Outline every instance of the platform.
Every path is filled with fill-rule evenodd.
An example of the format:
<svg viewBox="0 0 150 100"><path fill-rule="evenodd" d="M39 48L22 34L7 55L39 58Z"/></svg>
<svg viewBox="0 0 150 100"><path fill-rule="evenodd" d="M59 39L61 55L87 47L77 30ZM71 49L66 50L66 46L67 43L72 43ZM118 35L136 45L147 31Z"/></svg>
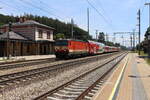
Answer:
<svg viewBox="0 0 150 100"><path fill-rule="evenodd" d="M17 61L26 60L33 60L44 59L51 58L55 58L55 55L53 54L51 55L36 55L26 56L22 56L10 57L10 60L6 60L6 56L5 58L1 57L0 58L0 63L7 62Z"/></svg>
<svg viewBox="0 0 150 100"><path fill-rule="evenodd" d="M93 97L93 100L150 100L150 65L148 65L144 59L139 57L138 56L136 53L131 53L127 56L121 61L117 68L105 83L99 90L97 94Z"/></svg>

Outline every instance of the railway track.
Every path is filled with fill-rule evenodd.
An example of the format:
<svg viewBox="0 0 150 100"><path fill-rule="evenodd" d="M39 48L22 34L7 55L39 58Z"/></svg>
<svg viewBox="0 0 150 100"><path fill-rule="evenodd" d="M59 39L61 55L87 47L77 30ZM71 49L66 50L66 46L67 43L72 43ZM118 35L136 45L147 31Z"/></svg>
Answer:
<svg viewBox="0 0 150 100"><path fill-rule="evenodd" d="M24 61L19 62L5 63L0 63L0 70L3 70L16 68L23 67L36 65L48 63L58 61L54 58L49 58L45 59L34 60Z"/></svg>
<svg viewBox="0 0 150 100"><path fill-rule="evenodd" d="M0 63L0 70L4 70L18 68L31 66L36 65L45 64L52 63L58 61L63 61L55 58L47 58L45 59L32 60L26 61L20 61L5 63ZM68 61L74 61L72 59ZM101 54L104 55L106 54ZM81 58L76 58L79 59Z"/></svg>
<svg viewBox="0 0 150 100"><path fill-rule="evenodd" d="M109 57L115 55L119 53L111 53L113 54L108 54L96 56L85 58L79 59L75 59L75 61L70 61L60 64L50 66L34 69L21 72L14 73L0 76L0 89L4 89L3 88L11 85L15 83L16 85L16 83L20 83L25 81L32 80L32 79L41 77L46 74L51 74L58 71L59 70L63 71L64 70L68 69L69 68L74 68L72 67L87 63L93 62L93 61L107 58L109 55Z"/></svg>
<svg viewBox="0 0 150 100"><path fill-rule="evenodd" d="M96 68L89 71L74 79L48 92L34 99L35 100L91 100L94 95L105 81L105 78L115 67L126 55L127 53L123 54L122 54L116 57L111 59L103 64L104 65L99 66Z"/></svg>

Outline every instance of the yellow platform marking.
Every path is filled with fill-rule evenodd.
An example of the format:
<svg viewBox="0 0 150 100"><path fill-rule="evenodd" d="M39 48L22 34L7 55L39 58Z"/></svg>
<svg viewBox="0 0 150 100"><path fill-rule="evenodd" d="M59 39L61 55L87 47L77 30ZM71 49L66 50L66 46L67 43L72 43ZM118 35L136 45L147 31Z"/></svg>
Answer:
<svg viewBox="0 0 150 100"><path fill-rule="evenodd" d="M125 64L124 65L118 78L114 87L110 96L108 100L113 100L114 96L118 86L121 81L121 76L122 78L123 72L124 72L129 60L129 55L128 57Z"/></svg>

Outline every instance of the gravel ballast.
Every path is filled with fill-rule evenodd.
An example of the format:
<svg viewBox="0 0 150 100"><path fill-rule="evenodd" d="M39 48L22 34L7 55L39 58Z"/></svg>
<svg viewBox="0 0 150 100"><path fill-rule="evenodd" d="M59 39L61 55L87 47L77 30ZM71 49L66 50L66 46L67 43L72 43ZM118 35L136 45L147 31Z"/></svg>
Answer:
<svg viewBox="0 0 150 100"><path fill-rule="evenodd" d="M73 78L77 77L85 72L94 68L98 65L102 64L103 60L101 61L102 60L98 61L86 64L86 65L77 66L72 68L73 69L66 70L62 72L60 72L47 78L48 79L44 78L47 80L39 81L36 82L31 84L18 87L15 88L10 90L9 92L8 90L2 91L2 92L0 96L0 100L30 100L50 90L55 88L64 83L68 82L70 80L75 79Z"/></svg>

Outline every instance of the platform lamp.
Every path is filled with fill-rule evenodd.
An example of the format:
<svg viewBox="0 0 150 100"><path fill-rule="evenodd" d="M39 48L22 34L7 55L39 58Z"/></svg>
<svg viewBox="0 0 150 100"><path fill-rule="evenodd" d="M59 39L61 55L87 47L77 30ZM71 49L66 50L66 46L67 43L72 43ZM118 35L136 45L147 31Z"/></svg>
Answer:
<svg viewBox="0 0 150 100"><path fill-rule="evenodd" d="M10 39L9 33L11 32L12 28L12 24L13 23L9 22L9 26L7 27L9 27L9 31L7 33L7 59L10 59L9 54L9 37Z"/></svg>

